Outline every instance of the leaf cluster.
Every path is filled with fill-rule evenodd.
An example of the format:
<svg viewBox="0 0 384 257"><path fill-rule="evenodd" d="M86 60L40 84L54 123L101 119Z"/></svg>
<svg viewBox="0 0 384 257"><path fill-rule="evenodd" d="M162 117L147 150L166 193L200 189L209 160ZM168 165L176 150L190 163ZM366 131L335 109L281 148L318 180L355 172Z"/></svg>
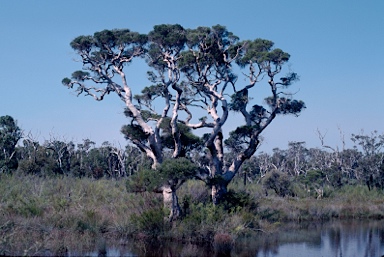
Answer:
<svg viewBox="0 0 384 257"><path fill-rule="evenodd" d="M128 29L115 29L113 30L104 30L99 32L95 32L93 36L88 35L86 36L80 36L71 41L70 46L75 50L82 52L88 52L88 53L92 50L98 51L100 52L111 49L118 46L123 47L131 44L142 45L146 43L148 39L146 35L133 32ZM129 54L126 51L125 54Z"/></svg>
<svg viewBox="0 0 384 257"><path fill-rule="evenodd" d="M165 184L172 186L174 186L179 182L193 177L193 175L197 172L198 166L196 165L186 158L182 158L172 159L167 159L155 170L148 169L144 169L138 172L132 176L128 179L126 185L128 192L134 192L155 191L159 188Z"/></svg>
<svg viewBox="0 0 384 257"><path fill-rule="evenodd" d="M187 37L186 45L188 46L188 50L183 52L179 61L179 65L184 72L191 74L198 72L201 67L214 67L220 71L220 69L228 69L229 64L224 58L230 58L236 51L232 51L232 46L240 39L231 32L227 30L225 26L217 25L211 28L207 27L199 27L195 29L188 29L186 39Z"/></svg>
<svg viewBox="0 0 384 257"><path fill-rule="evenodd" d="M148 39L156 45L162 48L162 50L180 50L183 48L186 41L186 31L181 25L177 24L172 25L168 24L162 24L160 25L156 25L152 31L148 34Z"/></svg>
<svg viewBox="0 0 384 257"><path fill-rule="evenodd" d="M193 134L190 128L183 123L182 122L178 122L177 124L181 142L182 148L182 152L181 156L185 156L187 152L191 151L193 149L198 149L202 146L203 142L201 138ZM169 149L174 149L174 139L172 133L172 129L170 125L170 123L171 119L167 117L167 118L163 119L163 121L160 127L162 128L162 133L161 135L162 141L165 147Z"/></svg>
<svg viewBox="0 0 384 257"><path fill-rule="evenodd" d="M263 67L263 66L268 67L268 64L271 63L275 65L281 65L289 60L290 56L289 54L285 52L278 48L274 49L273 48L274 43L269 40L259 38L252 41L249 40L242 42L243 46L242 51L242 55L237 61L238 65L243 67L251 63L255 63Z"/></svg>
<svg viewBox="0 0 384 257"><path fill-rule="evenodd" d="M299 100L295 100L284 98L279 98L278 113L279 114L297 114L301 112L302 110L306 108L305 104L303 101Z"/></svg>
<svg viewBox="0 0 384 257"><path fill-rule="evenodd" d="M147 139L148 135L146 134L145 133L139 125L135 124L130 124L122 126L121 131L121 132L125 137L128 140L133 140L131 141L137 140L141 142L143 142Z"/></svg>
<svg viewBox="0 0 384 257"><path fill-rule="evenodd" d="M14 149L14 148L19 140L20 140L22 136L22 132L20 128L18 127L16 122L11 116L7 115L5 116L1 116L0 119L0 149L4 152Z"/></svg>
<svg viewBox="0 0 384 257"><path fill-rule="evenodd" d="M155 85L147 86L142 90L140 95L135 95L134 98L139 104L143 103L149 106L153 100L157 98L158 97L166 97L167 90L164 84L157 84ZM156 76L152 73L147 74L151 77L152 76ZM157 79L153 78L152 80L154 81Z"/></svg>
<svg viewBox="0 0 384 257"><path fill-rule="evenodd" d="M235 93L231 96L231 101L229 104L229 108L232 110L237 112L243 110L247 105L249 101L248 93L248 89L245 88L245 89L239 91Z"/></svg>
<svg viewBox="0 0 384 257"><path fill-rule="evenodd" d="M254 125L252 126L240 126L235 129L235 130L230 132L229 134L229 138L225 140L224 141L225 146L232 151L236 153L240 152L240 151L244 150L246 144L248 144L249 140L254 132L259 129L259 125Z"/></svg>

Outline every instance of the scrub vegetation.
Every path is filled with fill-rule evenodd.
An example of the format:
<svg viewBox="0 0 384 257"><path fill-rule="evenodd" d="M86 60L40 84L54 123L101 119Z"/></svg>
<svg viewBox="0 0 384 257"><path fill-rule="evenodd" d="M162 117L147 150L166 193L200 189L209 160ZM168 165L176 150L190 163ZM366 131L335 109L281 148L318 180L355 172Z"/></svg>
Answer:
<svg viewBox="0 0 384 257"><path fill-rule="evenodd" d="M295 174L292 169L284 170L284 164L277 165L277 153L281 156L289 153L296 144L291 144L288 150L275 150L273 155L268 155L275 169L264 171L249 168L260 166L266 154L256 155L252 161L234 180L229 186L228 193L220 205L213 205L209 187L201 181L190 179L181 186L178 194L182 212L180 218L171 222L166 219L168 209L164 208L162 195L151 191L141 190L132 191L132 180L135 176L110 176L108 172L94 174L90 172L80 176L78 172L56 173L31 173L20 168L11 172L5 172L0 175L0 238L0 254L5 255L64 255L70 253L85 254L99 249L103 251L106 241L122 244L158 241L177 240L184 243L212 245L218 251L226 251L236 245L236 239L256 235L261 236L277 232L281 224L292 221L299 223L307 221L319 222L337 219L382 219L384 215L384 193L377 175L381 174L381 166L378 166L379 174L365 174L366 179L349 178L338 168L331 170L305 170L303 161L301 174ZM354 174L358 174L358 169L367 170L356 163ZM331 157L334 153L314 149ZM364 154L361 152L361 163L369 163L364 160ZM151 187L144 179L140 183ZM141 174L139 167L133 174Z"/></svg>

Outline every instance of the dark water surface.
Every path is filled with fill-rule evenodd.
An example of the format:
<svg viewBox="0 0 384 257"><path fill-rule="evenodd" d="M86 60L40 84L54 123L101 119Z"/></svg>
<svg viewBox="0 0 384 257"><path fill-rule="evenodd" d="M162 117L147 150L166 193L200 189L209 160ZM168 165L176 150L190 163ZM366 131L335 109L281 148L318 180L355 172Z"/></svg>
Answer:
<svg viewBox="0 0 384 257"><path fill-rule="evenodd" d="M323 223L291 224L280 226L276 233L258 233L254 236L246 238L238 239L234 245L230 246L201 246L171 242L161 244L154 242L134 244L125 243L123 244L107 245L105 249L100 249L85 255L94 256L229 256L280 257L312 257L381 257L384 253L384 221L354 221L339 221ZM71 255L77 255L74 251Z"/></svg>

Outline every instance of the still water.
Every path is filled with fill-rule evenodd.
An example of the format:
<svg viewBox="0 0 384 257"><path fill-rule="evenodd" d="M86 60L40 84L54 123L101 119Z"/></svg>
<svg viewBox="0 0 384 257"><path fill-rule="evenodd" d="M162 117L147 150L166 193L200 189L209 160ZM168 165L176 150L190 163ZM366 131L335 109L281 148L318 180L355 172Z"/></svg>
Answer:
<svg viewBox="0 0 384 257"><path fill-rule="evenodd" d="M265 233L261 232L251 237L239 239L232 247L224 247L224 251L220 251L217 247L197 246L198 245L174 243L170 242L164 244L150 243L114 245L107 246L106 251L97 251L85 254L91 256L229 256L234 257L238 256L271 257L335 257L379 257L384 256L384 221L353 221L341 222L337 222L297 224L289 224L279 227L276 233Z"/></svg>

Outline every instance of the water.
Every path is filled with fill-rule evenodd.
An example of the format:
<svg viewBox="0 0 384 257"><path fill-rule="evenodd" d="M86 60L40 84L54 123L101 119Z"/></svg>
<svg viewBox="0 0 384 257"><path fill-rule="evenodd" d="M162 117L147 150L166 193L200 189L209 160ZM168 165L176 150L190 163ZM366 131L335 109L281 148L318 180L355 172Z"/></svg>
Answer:
<svg viewBox="0 0 384 257"><path fill-rule="evenodd" d="M282 230L275 238L274 245L268 238L264 242L264 249L259 248L254 256L263 257L281 257L322 256L327 257L331 256L338 257L381 257L384 253L384 221L350 221L348 222L335 222L323 224L308 224L301 227L288 229L289 227Z"/></svg>
<svg viewBox="0 0 384 257"><path fill-rule="evenodd" d="M271 257L345 257L379 257L384 256L384 221L354 221L338 222L295 224L288 224L280 227L276 233L258 233L251 237L238 239L237 243L229 250L225 247L220 248L216 247L199 246L191 244L185 244L168 242L163 244L158 244L154 242L150 243L129 244L109 246L103 253L101 250L87 254L91 256L229 256L234 257L238 256Z"/></svg>

